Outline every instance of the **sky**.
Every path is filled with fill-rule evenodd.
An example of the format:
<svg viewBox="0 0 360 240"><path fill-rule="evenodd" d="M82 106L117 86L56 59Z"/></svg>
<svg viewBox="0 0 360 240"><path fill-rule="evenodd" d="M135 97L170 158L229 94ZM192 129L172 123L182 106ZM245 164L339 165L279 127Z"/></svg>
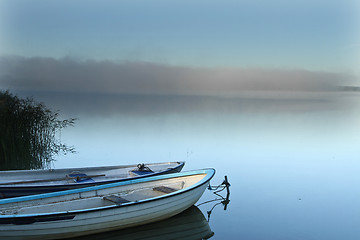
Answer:
<svg viewBox="0 0 360 240"><path fill-rule="evenodd" d="M292 1L276 0L263 1L257 0L186 0L182 1L162 0L65 0L61 1L49 0L0 0L0 88L7 88L53 90L72 91L72 85L85 86L84 91L99 91L123 93L176 94L211 94L218 90L225 92L233 90L284 90L295 89L304 90L324 84L324 79L330 78L324 89L329 89L328 85L345 85L352 81L358 82L360 47L359 4L353 0L296 0ZM102 88L100 82L106 82Z"/></svg>

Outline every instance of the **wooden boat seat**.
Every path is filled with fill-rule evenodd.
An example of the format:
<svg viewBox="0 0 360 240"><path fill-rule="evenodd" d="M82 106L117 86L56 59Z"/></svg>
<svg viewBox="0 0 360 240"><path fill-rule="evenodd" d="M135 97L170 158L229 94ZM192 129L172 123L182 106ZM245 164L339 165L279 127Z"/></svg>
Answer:
<svg viewBox="0 0 360 240"><path fill-rule="evenodd" d="M178 190L170 187L162 186L158 186L160 187L154 187L153 190L156 191L162 192L167 194L170 193L177 191Z"/></svg>
<svg viewBox="0 0 360 240"><path fill-rule="evenodd" d="M103 199L106 200L110 201L118 205L120 205L124 203L130 202L130 201L121 197L114 195L110 195L108 196L104 196Z"/></svg>

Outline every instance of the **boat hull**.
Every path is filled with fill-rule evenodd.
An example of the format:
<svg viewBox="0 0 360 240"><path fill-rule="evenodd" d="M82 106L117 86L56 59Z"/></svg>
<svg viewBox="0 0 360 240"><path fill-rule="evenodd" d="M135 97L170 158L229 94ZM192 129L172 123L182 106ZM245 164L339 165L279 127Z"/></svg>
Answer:
<svg viewBox="0 0 360 240"><path fill-rule="evenodd" d="M131 240L160 240L177 239L190 240L209 239L214 233L212 232L208 222L200 209L193 205L193 206L183 212L165 220L152 223L145 225L113 231L73 238L75 240L99 240L97 239L116 240L122 239Z"/></svg>
<svg viewBox="0 0 360 240"><path fill-rule="evenodd" d="M115 175L111 178L97 180L93 182L82 182L78 183L70 182L44 182L44 180L68 175L72 172L78 171L81 172L86 172L90 175L99 175L111 171L116 171L126 169L131 169L136 168L136 165L105 167L83 168L62 169L52 170L36 170L14 171L8 171L0 172L0 199L17 197L31 195L54 192L74 189L118 182L126 181L140 178L165 174L177 173L181 171L185 163L183 162L175 162L173 163L168 163L173 165L173 167L167 167L166 168L166 163L162 163L165 167L162 169L142 175L134 175L132 176L123 174L122 175ZM29 177L37 179L41 176L40 183L34 183L12 184L6 183L3 179L18 179L22 177ZM156 164L148 164L150 167Z"/></svg>
<svg viewBox="0 0 360 240"><path fill-rule="evenodd" d="M116 207L103 209L93 209L86 211L64 213L48 215L28 216L33 219L27 223L26 216L22 215L22 222L17 223L12 221L15 216L2 217L0 214L0 239L45 239L68 238L97 233L136 226L158 221L171 217L185 210L195 204L202 195L208 185L210 180L216 171L212 170L206 180L195 186L181 191L180 192L129 204L120 205ZM179 175L173 174L165 176L171 178L171 175Z"/></svg>

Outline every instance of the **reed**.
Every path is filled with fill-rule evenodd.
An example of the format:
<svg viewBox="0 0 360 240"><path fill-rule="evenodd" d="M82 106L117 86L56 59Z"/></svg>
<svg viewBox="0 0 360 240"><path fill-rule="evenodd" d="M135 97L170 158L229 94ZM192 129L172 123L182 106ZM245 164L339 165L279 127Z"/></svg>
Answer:
<svg viewBox="0 0 360 240"><path fill-rule="evenodd" d="M60 141L59 134L62 129L68 126L73 126L76 119L73 118L64 120L59 120L59 113L50 110L42 103L38 103L31 98L21 99L7 91L0 91L0 170L8 170L39 169L48 168L56 155L61 153L65 154L75 152L74 147L67 146Z"/></svg>

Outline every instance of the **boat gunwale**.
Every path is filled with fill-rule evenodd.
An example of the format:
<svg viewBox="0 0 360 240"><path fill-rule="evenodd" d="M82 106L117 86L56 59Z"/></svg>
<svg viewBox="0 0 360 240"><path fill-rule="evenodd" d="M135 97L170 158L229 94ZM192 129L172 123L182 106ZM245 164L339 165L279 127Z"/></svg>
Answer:
<svg viewBox="0 0 360 240"><path fill-rule="evenodd" d="M115 205L103 206L99 207L76 210L57 212L43 213L36 214L6 215L0 215L0 220L5 219L12 219L36 217L43 217L60 215L69 214L77 214L111 209L116 208L126 207L134 205L137 205L163 199L184 193L193 190L202 186L211 180L215 174L215 169L209 168L208 169L204 169L170 174L154 176L138 179L131 180L124 182L120 182L101 185L77 189L68 190L57 192L48 193L26 196L14 198L6 199L0 199L0 207L2 203L3 204L21 202L65 195L69 194L87 192L101 189L121 186L133 184L138 183L148 182L169 179L175 177L184 177L188 176L206 174L204 178L192 185L186 188L178 190L174 192L150 198L143 199L138 201L133 201L119 205Z"/></svg>
<svg viewBox="0 0 360 240"><path fill-rule="evenodd" d="M128 165L114 165L106 166L90 167L92 166L87 167L83 167L75 168L77 167L69 168L49 169L42 169L22 170L10 170L0 171L0 176L1 174L22 173L31 173L42 172L47 171L45 172L68 171L82 170L89 169L93 170L112 169L120 169L124 168L137 167L138 164L130 164ZM146 167L146 165L150 165L169 164L174 164L176 163L181 165L185 163L185 161L167 161L169 162L164 162L144 163Z"/></svg>

